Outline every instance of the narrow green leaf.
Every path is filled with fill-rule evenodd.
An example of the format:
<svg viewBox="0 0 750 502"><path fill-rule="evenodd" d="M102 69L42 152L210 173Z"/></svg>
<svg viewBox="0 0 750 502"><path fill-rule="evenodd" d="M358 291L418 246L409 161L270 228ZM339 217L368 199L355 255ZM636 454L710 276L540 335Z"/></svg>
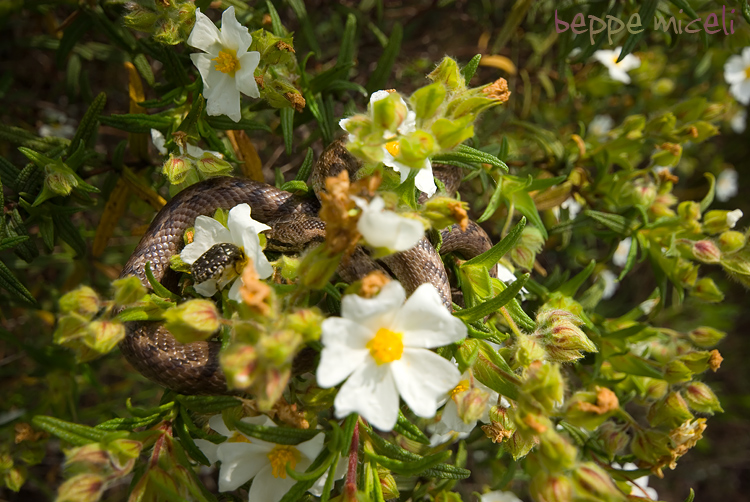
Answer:
<svg viewBox="0 0 750 502"><path fill-rule="evenodd" d="M457 153L461 154L475 162L480 163L489 164L496 167L499 167L505 171L508 172L508 166L502 160L495 156L485 152L473 148L465 144L461 144L456 148Z"/></svg>
<svg viewBox="0 0 750 502"><path fill-rule="evenodd" d="M310 188L306 182L298 180L292 180L284 183L280 188L282 190L297 193L305 194L309 192Z"/></svg>
<svg viewBox="0 0 750 502"><path fill-rule="evenodd" d="M212 127L221 130L260 130L268 132L272 132L269 126L265 124L251 120L243 118L238 122L235 122L227 116L222 115L220 116L209 116L204 120Z"/></svg>
<svg viewBox="0 0 750 502"><path fill-rule="evenodd" d="M514 321L520 327L527 331L532 331L536 329L536 324L533 319L530 318L522 308L518 300L515 298L506 305L506 309Z"/></svg>
<svg viewBox="0 0 750 502"><path fill-rule="evenodd" d="M401 24L396 23L393 28L389 41L377 63L376 69L372 73L365 87L370 94L385 87L396 59L400 52L403 30Z"/></svg>
<svg viewBox="0 0 750 502"><path fill-rule="evenodd" d="M307 181L312 171L314 160L314 153L312 148L309 146L304 160L295 178L296 180L301 181Z"/></svg>
<svg viewBox="0 0 750 502"><path fill-rule="evenodd" d="M294 109L290 108L283 108L279 110L281 122L281 128L287 155L291 155L293 151L293 141L294 119Z"/></svg>
<svg viewBox="0 0 750 502"><path fill-rule="evenodd" d="M652 26L652 21L660 0L644 0L638 13L642 23L642 26L647 28L640 31L641 32L630 33L622 48L621 52L618 58L617 63L621 62L628 54L630 54L647 31L648 27Z"/></svg>
<svg viewBox="0 0 750 502"><path fill-rule="evenodd" d="M533 200L525 190L520 190L513 192L510 196L513 201L516 210L520 213L541 232L545 240L548 238L547 230L540 216Z"/></svg>
<svg viewBox="0 0 750 502"><path fill-rule="evenodd" d="M172 124L172 119L166 116L142 114L116 114L108 116L102 116L99 118L102 124L116 128L127 132L136 133L150 133L151 129L164 130L168 129Z"/></svg>
<svg viewBox="0 0 750 502"><path fill-rule="evenodd" d="M177 416L173 423L173 429L180 441L181 445L189 456L201 464L209 467L211 463L195 443L186 425L181 416Z"/></svg>
<svg viewBox="0 0 750 502"><path fill-rule="evenodd" d="M608 339L620 339L624 340L636 335L645 329L647 326L639 323L632 326L615 331L606 333L603 336Z"/></svg>
<svg viewBox="0 0 750 502"><path fill-rule="evenodd" d="M631 229L629 224L629 220L619 214L608 213L587 209L583 211L584 215L598 222L617 233L623 235L627 235Z"/></svg>
<svg viewBox="0 0 750 502"><path fill-rule="evenodd" d="M36 300L33 296L17 278L12 273L8 267L0 260L0 286L7 290L12 295L19 300L24 301L34 306L38 305L37 304Z"/></svg>
<svg viewBox="0 0 750 502"><path fill-rule="evenodd" d="M282 24L278 13L273 5L270 0L266 0L266 4L271 20L272 30L273 34L279 37L283 37L287 34Z"/></svg>
<svg viewBox="0 0 750 502"><path fill-rule="evenodd" d="M695 496L695 494L693 488L690 488L690 491L688 496L685 500L684 502L694 502ZM745 7L747 7L747 0L745 0L743 8L743 15L750 23L750 9L748 9L748 13L749 14L745 15Z"/></svg>
<svg viewBox="0 0 750 502"><path fill-rule="evenodd" d="M298 481L315 481L321 477L328 469L335 459L338 454L331 454L318 468L304 473L300 473L291 468L290 464L286 464L286 471L290 477Z"/></svg>
<svg viewBox="0 0 750 502"><path fill-rule="evenodd" d="M188 135L197 133L198 127L198 121L202 118L204 110L205 110L206 102L205 98L199 94L193 102L188 113L177 128L177 131L186 132Z"/></svg>
<svg viewBox="0 0 750 502"><path fill-rule="evenodd" d="M341 40L339 54L335 65L344 66L353 65L355 48L355 39L357 23L354 14L348 13L346 22L343 34Z"/></svg>
<svg viewBox="0 0 750 502"><path fill-rule="evenodd" d="M315 481L313 480L309 480L305 481L299 481L281 498L280 502L298 502L304 499L304 494L314 485ZM306 472L311 472L315 470L324 462L328 459L328 453L326 449L324 449L307 469Z"/></svg>
<svg viewBox="0 0 750 502"><path fill-rule="evenodd" d="M55 56L55 60L58 67L62 68L67 57L70 52L85 33L93 26L90 19L86 16L78 16L75 20L66 27L60 40Z"/></svg>
<svg viewBox="0 0 750 502"><path fill-rule="evenodd" d="M638 240L634 235L631 239L631 244L626 261L626 263L623 269L618 277L618 281L622 281L626 275L630 272L636 261L638 250L639 245Z"/></svg>
<svg viewBox="0 0 750 502"><path fill-rule="evenodd" d="M484 212L477 220L478 223L481 223L487 220L493 216L499 207L502 201L502 184L501 179L498 179L496 186Z"/></svg>
<svg viewBox="0 0 750 502"><path fill-rule="evenodd" d="M234 423L235 428L241 432L249 436L258 438L268 442L287 445L296 445L300 443L311 439L322 431L315 429L299 429L287 427L259 426L236 420Z"/></svg>
<svg viewBox="0 0 750 502"><path fill-rule="evenodd" d="M443 463L451 457L452 451L444 451L440 453L423 457L418 460L405 461L395 460L388 457L369 452L365 449L365 457L398 474L412 477L420 475L426 470L431 468L438 464Z"/></svg>
<svg viewBox="0 0 750 502"><path fill-rule="evenodd" d="M314 31L308 15L307 14L304 2L301 0L287 0L287 1L298 19L300 21L302 34L311 50L316 53L319 57L322 53L321 49L319 45Z"/></svg>
<svg viewBox="0 0 750 502"><path fill-rule="evenodd" d="M481 54L477 54L460 70L464 78L467 86L475 74L481 60Z"/></svg>
<svg viewBox="0 0 750 502"><path fill-rule="evenodd" d="M38 415L33 417L32 422L33 425L70 443L77 446L82 446L89 443L100 442L108 433L88 426L68 422L51 416Z"/></svg>
<svg viewBox="0 0 750 502"><path fill-rule="evenodd" d="M161 416L157 414L152 416L143 418L139 417L129 418L117 418L106 421L96 426L96 429L106 431L127 430L132 431L137 428L142 427L148 427L161 420Z"/></svg>
<svg viewBox="0 0 750 502"><path fill-rule="evenodd" d="M397 422L393 430L398 433L412 440L426 445L430 444L429 438L415 425L410 422L403 414L400 409Z"/></svg>
<svg viewBox="0 0 750 502"><path fill-rule="evenodd" d="M652 378L661 379L665 376L662 371L656 367L655 363L634 354L629 353L624 355L610 356L607 360L611 363L613 370L633 375L649 377Z"/></svg>
<svg viewBox="0 0 750 502"><path fill-rule="evenodd" d="M70 219L70 217L62 213L56 212L52 212L52 218L57 235L64 241L72 247L78 257L81 258L86 254L86 243L82 237L78 228Z"/></svg>
<svg viewBox="0 0 750 502"><path fill-rule="evenodd" d="M155 84L155 78L151 66L147 60L145 55L141 53L142 54L137 54L132 58L132 62L135 67L141 76L146 82L149 86L153 87Z"/></svg>
<svg viewBox="0 0 750 502"><path fill-rule="evenodd" d="M557 185L563 182L567 179L567 176L559 176L559 177L540 179L535 179L524 189L529 192L543 190L550 187Z"/></svg>
<svg viewBox="0 0 750 502"><path fill-rule="evenodd" d="M705 177L709 180L709 189L705 197L701 201L700 205L701 213L703 213L708 210L708 209L713 202L715 194L715 188L716 180L712 173L705 173Z"/></svg>
<svg viewBox="0 0 750 502"><path fill-rule="evenodd" d="M29 239L29 236L22 235L20 236L15 236L4 238L0 241L0 251L4 251L4 250L12 248L21 243Z"/></svg>
<svg viewBox="0 0 750 502"><path fill-rule="evenodd" d="M520 221L516 224L506 236L489 250L463 263L460 267L471 266L482 266L489 270L507 253L513 248L520 238L526 224L526 220L523 216Z"/></svg>
<svg viewBox="0 0 750 502"><path fill-rule="evenodd" d="M78 144L82 141L85 145L89 144L90 139L95 133L98 126L97 122L106 104L106 94L102 91L94 100L84 115L68 148L67 155L71 155L78 147Z"/></svg>
<svg viewBox="0 0 750 502"><path fill-rule="evenodd" d="M145 272L148 280L155 294L163 298L166 298L176 302L179 302L181 298L176 294L171 292L158 281L156 279L153 274L151 270L150 262L146 262L145 267Z"/></svg>
<svg viewBox="0 0 750 502"><path fill-rule="evenodd" d="M16 192L18 191L17 189L16 180L22 170L19 169L9 161L3 157L0 156L0 177L3 181L5 186Z"/></svg>
<svg viewBox="0 0 750 502"><path fill-rule="evenodd" d="M529 278L530 274L524 274L515 281L505 290L493 298L485 302L473 307L455 312L454 315L465 322L473 322L483 318L495 312L513 299L523 287L526 282Z"/></svg>
<svg viewBox="0 0 750 502"><path fill-rule="evenodd" d="M594 271L596 264L596 260L591 260L585 268L575 276L558 288L557 291L564 295L572 298L578 290Z"/></svg>
<svg viewBox="0 0 750 502"><path fill-rule="evenodd" d="M176 400L186 408L197 413L206 414L216 414L226 409L241 405L241 403L237 398L230 396L208 396L186 395L177 395Z"/></svg>
<svg viewBox="0 0 750 502"><path fill-rule="evenodd" d="M184 87L178 87L165 93L159 98L143 101L137 104L144 108L159 108L174 105L183 105L186 101L187 95ZM218 116L217 118L227 118L224 116Z"/></svg>
<svg viewBox="0 0 750 502"><path fill-rule="evenodd" d="M742 0L741 7L741 11L743 16L748 23L750 23L750 5L748 4L748 0ZM685 502L692 502L692 498L691 500Z"/></svg>

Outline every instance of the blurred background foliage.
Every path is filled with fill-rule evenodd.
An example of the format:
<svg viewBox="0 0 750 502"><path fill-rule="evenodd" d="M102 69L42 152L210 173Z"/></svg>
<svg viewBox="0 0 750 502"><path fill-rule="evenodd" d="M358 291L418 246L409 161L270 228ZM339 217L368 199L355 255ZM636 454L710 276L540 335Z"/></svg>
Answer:
<svg viewBox="0 0 750 502"><path fill-rule="evenodd" d="M22 424L35 415L50 415L75 422L93 424L123 414L127 397L142 406L157 406L162 391L131 370L117 353L88 363L78 363L67 349L51 344L59 297L82 283L106 292L168 190L145 130L128 131L97 117L133 113L134 80L145 82L144 99L163 96L162 83L190 85L177 69L188 53L182 45L172 53L122 24L125 2L0 0L0 145L3 213L0 225L0 381L0 475L9 487L26 480L19 493L0 487L0 498L10 500L51 500L61 480L63 455L60 440L37 441ZM616 129L637 113L651 119L671 110L680 122L692 113L712 113L721 128L707 142L682 141L682 154L673 162L674 194L681 200L702 200L710 186L704 175L734 168L739 174L739 196L712 207L750 213L750 202L746 197L750 131L734 132L730 124L745 109L730 96L722 73L726 59L750 44L750 29L739 13L746 3L729 0L735 32L729 35L669 34L648 27L631 48L643 64L631 72L632 83L626 86L609 78L606 67L590 59L594 51L626 43L622 32L610 46L603 31L592 46L587 35L575 38L555 32L555 12L569 22L577 13L626 17L650 6L666 18L691 8L700 16L723 9L719 1L548 1L542 0L414 1L273 1L283 24L293 33L298 57L312 77L336 66L349 15L356 19L355 49L346 81L356 84L335 89L306 87L307 108L301 114L277 113L262 101L251 105L253 121L270 126L270 132L248 130L268 183L284 183L302 163L309 145L317 152L338 131L337 119L366 106L365 91L396 87L404 96L425 83L424 77L445 54L465 64L477 53L484 55L472 84L507 79L512 95L509 103L486 114L477 129L478 145L507 145L506 162L517 177L567 177L566 192L539 210L551 234L537 261L546 274L576 273L591 260L606 261L613 250L612 241L593 231L594 220L580 217L573 225L558 225L551 209L572 194L595 207L597 194L586 192L591 167L603 160L592 152L614 138L595 138L591 125L597 115L609 115ZM726 294L720 303L701 303L689 296L661 311L653 323L684 331L705 324L729 332L719 348L725 360L720 371L705 377L720 397L724 412L711 419L703 440L663 480L651 479L662 500L683 500L692 486L699 501L749 500L750 438L750 368L744 360L750 348L743 332L750 327L746 290L716 267L702 269ZM18 143L54 158L58 153L81 179L69 197L31 205L43 189L44 173L17 149ZM596 312L607 317L620 316L648 297L659 284L648 263L640 261L620 285L616 296L600 304ZM622 162L644 168L665 138L654 132L644 140L602 148L623 148ZM462 185L462 196L475 208L485 208L493 191L485 176L476 176ZM222 6L236 5L250 31L273 24L265 4L258 2L250 14L243 2L227 0ZM117 219L100 223L120 179L129 179ZM505 216L502 209L484 225L498 235ZM125 498L126 482L108 492L109 501ZM75 148L74 136L91 138L84 151ZM293 118L293 146L288 140ZM202 476L210 489L211 476ZM90 184L97 192L81 190Z"/></svg>

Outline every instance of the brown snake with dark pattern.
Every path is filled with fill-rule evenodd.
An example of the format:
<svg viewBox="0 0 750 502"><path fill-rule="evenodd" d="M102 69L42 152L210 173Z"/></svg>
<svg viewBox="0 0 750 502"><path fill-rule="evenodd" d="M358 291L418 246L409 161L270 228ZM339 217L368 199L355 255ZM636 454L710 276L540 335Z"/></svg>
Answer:
<svg viewBox="0 0 750 502"><path fill-rule="evenodd" d="M272 227L269 240L283 235L285 225L301 217L318 222L309 235L295 235L290 239L298 244L319 239L324 235L324 223L317 218L318 201L307 198L302 198L263 183L236 177L209 178L179 193L160 210L124 267L120 277L136 275L145 287L150 288L145 272L145 266L148 261L155 279L169 288L175 287L178 274L169 268L171 257L179 253L183 245L183 233L194 224L198 215L212 216L218 208L227 210L245 202L251 206L253 218ZM144 322L127 322L126 337L120 344L121 351L136 370L154 382L182 394L225 394L229 392L219 361L220 341L207 341L182 344L158 321ZM422 238L414 248L385 257L382 262L410 294L421 284L429 281L436 287L447 309L452 310L450 283L442 259L427 238ZM475 222L471 222L464 233L455 225L441 231L443 241L440 253L457 252L469 259L489 249L492 244L486 233ZM338 140L329 146L315 165L311 178L313 187L318 194L326 177L336 175L344 169L354 175L361 165ZM347 266L340 266L338 272L343 281L352 282L372 270L384 268L375 262L360 247ZM454 167L434 165L435 176L443 181L449 194L455 193L460 182L460 170Z"/></svg>

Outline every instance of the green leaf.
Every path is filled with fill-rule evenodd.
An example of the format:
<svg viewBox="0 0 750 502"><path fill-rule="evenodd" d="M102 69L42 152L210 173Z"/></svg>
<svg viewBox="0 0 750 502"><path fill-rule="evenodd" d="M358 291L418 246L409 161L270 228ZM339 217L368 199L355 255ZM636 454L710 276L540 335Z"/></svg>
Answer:
<svg viewBox="0 0 750 502"><path fill-rule="evenodd" d="M315 429L301 429L286 427L260 426L236 420L232 423L236 429L249 436L258 438L268 442L287 445L296 445L300 443L311 439L322 431Z"/></svg>
<svg viewBox="0 0 750 502"><path fill-rule="evenodd" d="M58 437L76 446L81 446L92 443L101 441L108 433L88 426L68 422L51 416L38 415L33 417L32 422L34 426Z"/></svg>
<svg viewBox="0 0 750 502"><path fill-rule="evenodd" d="M622 48L621 52L618 58L617 63L621 62L625 57L632 52L640 40L652 25L653 18L659 3L659 0L644 0L638 13L642 23L642 30L637 33L630 33Z"/></svg>
<svg viewBox="0 0 750 502"><path fill-rule="evenodd" d="M291 192L296 193L305 194L309 192L310 188L306 182L298 180L292 180L284 183L280 188L282 190Z"/></svg>
<svg viewBox="0 0 750 502"><path fill-rule="evenodd" d="M705 177L709 180L709 189L705 197L701 201L700 205L701 213L706 212L713 202L715 194L715 186L716 182L715 178L712 173L705 173Z"/></svg>
<svg viewBox="0 0 750 502"><path fill-rule="evenodd" d="M58 67L62 68L68 55L84 34L90 30L93 25L87 16L79 16L68 25L64 31L55 55L55 60Z"/></svg>
<svg viewBox="0 0 750 502"><path fill-rule="evenodd" d="M637 257L639 242L637 238L634 235L631 239L631 244L626 261L626 263L623 269L618 277L618 281L622 281L624 277L628 274L634 265Z"/></svg>
<svg viewBox="0 0 750 502"><path fill-rule="evenodd" d="M216 414L226 409L238 406L242 404L237 398L230 396L208 396L186 395L177 395L176 400L186 408L197 413L204 414Z"/></svg>
<svg viewBox="0 0 750 502"><path fill-rule="evenodd" d="M53 210L52 214L52 218L57 235L64 241L71 246L75 252L77 257L82 258L86 253L86 243L82 237L78 228L71 220L69 216Z"/></svg>
<svg viewBox="0 0 750 502"><path fill-rule="evenodd" d="M549 238L544 223L543 223L533 200L525 190L520 190L513 192L510 196L513 202L515 209L520 213L541 232L545 240Z"/></svg>
<svg viewBox="0 0 750 502"><path fill-rule="evenodd" d="M594 271L596 264L596 260L591 260L585 268L568 281L560 286L557 290L560 293L571 298L573 298L578 290Z"/></svg>
<svg viewBox="0 0 750 502"><path fill-rule="evenodd" d="M0 251L4 251L4 250L12 248L21 243L29 239L29 236L15 236L11 237L3 238L0 242Z"/></svg>
<svg viewBox="0 0 750 502"><path fill-rule="evenodd" d="M608 213L587 209L583 211L584 215L598 222L621 235L627 235L630 231L630 226L628 223L628 219L618 214Z"/></svg>
<svg viewBox="0 0 750 502"><path fill-rule="evenodd" d="M489 250L463 263L460 268L468 266L479 266L484 267L489 270L507 253L513 248L521 237L524 228L526 224L526 219L522 217L520 221L516 224L506 236Z"/></svg>
<svg viewBox="0 0 750 502"><path fill-rule="evenodd" d="M179 302L181 299L180 297L163 286L160 282L156 280L151 270L150 262L146 262L145 266L145 270L146 276L155 294L163 298L169 299L175 302Z"/></svg>
<svg viewBox="0 0 750 502"><path fill-rule="evenodd" d="M684 502L694 502L695 496L695 494L693 488L690 488L690 491L688 496L685 500ZM745 15L745 9L743 8L743 14L750 23L750 9L748 9L748 15ZM747 0L745 0L745 4L743 7L747 7Z"/></svg>
<svg viewBox="0 0 750 502"><path fill-rule="evenodd" d="M161 415L157 414L149 417L119 418L115 418L104 422L96 426L96 429L106 431L127 430L132 431L136 428L143 427L148 427L161 420Z"/></svg>
<svg viewBox="0 0 750 502"><path fill-rule="evenodd" d="M291 155L293 151L293 141L294 119L294 109L290 108L283 108L279 110L281 122L281 128L284 141L286 154Z"/></svg>
<svg viewBox="0 0 750 502"><path fill-rule="evenodd" d="M748 23L750 23L750 5L748 4L748 0L742 0L741 7L741 11L743 16ZM691 500L685 502L692 502L692 498Z"/></svg>
<svg viewBox="0 0 750 502"><path fill-rule="evenodd" d="M173 432L175 432L180 441L181 446L183 447L189 456L201 464L209 467L211 463L195 443L190 433L186 424L181 416L177 416L173 423Z"/></svg>
<svg viewBox="0 0 750 502"><path fill-rule="evenodd" d="M29 303L33 306L37 306L36 300L33 296L17 278L12 273L8 267L0 260L0 286L6 290L16 299Z"/></svg>
<svg viewBox="0 0 750 502"><path fill-rule="evenodd" d="M415 425L410 422L403 414L400 409L397 422L393 430L409 439L426 445L430 444L429 438Z"/></svg>
<svg viewBox="0 0 750 502"><path fill-rule="evenodd" d="M165 93L159 98L151 100L146 100L137 104L143 108L160 108L172 105L182 105L186 102L187 96L184 87L178 87ZM210 117L210 119L215 118L226 118L227 120L231 120L222 115L217 117Z"/></svg>
<svg viewBox="0 0 750 502"><path fill-rule="evenodd" d="M474 340L479 346L479 355L472 369L475 376L478 380L497 392L512 399L518 399L518 387L520 381L506 361L490 344L483 340Z"/></svg>
<svg viewBox="0 0 750 502"><path fill-rule="evenodd" d="M524 274L515 281L505 290L493 298L485 302L473 307L455 312L454 315L465 322L473 322L483 318L495 312L512 300L523 287L526 282L529 278L530 274Z"/></svg>
<svg viewBox="0 0 750 502"><path fill-rule="evenodd" d="M302 181L307 181L312 171L314 160L314 153L312 148L309 146L304 160L296 176L295 175L295 180Z"/></svg>
<svg viewBox="0 0 750 502"><path fill-rule="evenodd" d="M633 375L659 379L664 379L664 372L658 368L653 362L631 353L627 353L629 354L610 356L607 360L611 363L613 370Z"/></svg>
<svg viewBox="0 0 750 502"><path fill-rule="evenodd" d="M155 78L151 67L145 55L141 53L135 55L132 59L133 64L141 76L146 82L149 86L153 87L155 84Z"/></svg>
<svg viewBox="0 0 750 502"><path fill-rule="evenodd" d="M21 170L19 169L9 161L3 157L0 156L0 179L4 180L4 185L14 191L18 191L17 186L15 181L20 174Z"/></svg>
<svg viewBox="0 0 750 502"><path fill-rule="evenodd" d="M346 22L343 34L341 39L339 53L336 63L337 66L346 66L353 65L354 61L355 43L355 39L357 24L355 15L351 13L348 13Z"/></svg>
<svg viewBox="0 0 750 502"><path fill-rule="evenodd" d="M500 180L497 180L496 186L484 212L482 214L476 221L479 223L481 223L487 220L493 216L499 207L502 201L502 197L503 189L502 184Z"/></svg>
<svg viewBox="0 0 750 502"><path fill-rule="evenodd" d="M260 130L268 132L272 132L269 126L265 124L251 120L243 118L238 122L236 122L222 114L221 116L206 116L205 121L212 127L219 130Z"/></svg>
<svg viewBox="0 0 750 502"><path fill-rule="evenodd" d="M78 147L79 143L82 142L87 146L90 140L95 133L98 127L97 123L106 103L106 94L102 91L94 100L84 115L68 148L67 155L71 155Z"/></svg>
<svg viewBox="0 0 750 502"><path fill-rule="evenodd" d="M567 179L567 176L559 176L559 177L540 179L535 179L524 189L528 192L542 190L559 184L563 182Z"/></svg>
<svg viewBox="0 0 750 502"><path fill-rule="evenodd" d="M478 67L481 60L481 54L477 54L460 70L465 80L465 83L468 85L470 81L473 77Z"/></svg>
<svg viewBox="0 0 750 502"><path fill-rule="evenodd" d="M300 21L302 34L311 50L319 56L322 54L321 48L318 44L312 25L306 11L305 5L302 0L286 0L294 12L299 21Z"/></svg>
<svg viewBox="0 0 750 502"><path fill-rule="evenodd" d="M298 481L282 498L279 502L298 502L304 499L304 494L314 485L315 481L313 480L308 480L304 481ZM328 453L326 449L324 449L307 469L306 472L310 472L314 471L328 459Z"/></svg>
<svg viewBox="0 0 750 502"><path fill-rule="evenodd" d="M391 74L392 68L400 52L403 30L401 24L397 23L393 27L393 29L387 45L378 61L375 69L372 73L365 87L370 94L385 87Z"/></svg>
<svg viewBox="0 0 750 502"><path fill-rule="evenodd" d="M117 114L108 116L100 116L99 119L102 124L131 133L150 133L151 129L166 130L170 128L172 124L172 118L160 115L136 114Z"/></svg>
<svg viewBox="0 0 750 502"><path fill-rule="evenodd" d="M206 101L202 95L198 95L193 102L187 115L178 126L177 131L186 132L188 135L197 133L198 122L201 118L205 109Z"/></svg>
<svg viewBox="0 0 750 502"><path fill-rule="evenodd" d="M291 468L290 464L286 464L286 471L290 476L292 478L298 481L315 481L321 477L328 469L335 459L338 454L331 454L326 459L319 467L313 470L309 470L304 473L300 473Z"/></svg>
<svg viewBox="0 0 750 502"><path fill-rule="evenodd" d="M647 326L643 324L635 324L635 325L615 331L604 334L604 338L611 339L620 339L624 340L636 335L645 329Z"/></svg>
<svg viewBox="0 0 750 502"><path fill-rule="evenodd" d="M452 456L452 451L444 451L440 453L423 457L419 460L402 461L392 459L388 457L369 452L365 449L365 457L398 474L413 477L417 476L436 465L444 462Z"/></svg>

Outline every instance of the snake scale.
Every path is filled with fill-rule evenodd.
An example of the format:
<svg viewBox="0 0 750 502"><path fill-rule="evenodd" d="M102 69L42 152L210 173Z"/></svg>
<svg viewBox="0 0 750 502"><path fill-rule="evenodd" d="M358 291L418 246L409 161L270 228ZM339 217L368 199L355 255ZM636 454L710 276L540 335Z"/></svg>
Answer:
<svg viewBox="0 0 750 502"><path fill-rule="evenodd" d="M121 277L136 275L145 287L150 288L144 267L148 261L155 279L172 290L177 284L178 274L169 268L171 257L179 253L183 245L183 233L194 225L197 215L211 216L219 208L227 210L239 204L249 203L253 218L272 227L269 240L295 231L295 222L307 219L306 234L293 236L291 240L311 242L324 236L325 224L316 217L320 206L316 199L300 197L266 184L238 177L219 177L205 180L182 191L166 204L156 216L122 270ZM126 323L126 334L119 349L136 370L155 383L183 394L225 394L229 392L219 362L220 341L207 341L182 344L158 321L137 321ZM402 283L409 294L423 283L430 282L436 287L446 308L452 310L450 282L441 257L427 238L422 238L413 249L391 255L377 263L359 247L347 264L339 267L338 274L346 282L357 280L372 269L389 270ZM457 252L469 259L489 249L492 244L486 233L475 222L471 222L463 233L457 225L441 230L442 245L439 253ZM335 175L345 169L354 175L361 165L345 148L342 140L330 144L313 167L311 183L316 193L321 191L326 177ZM445 183L448 194L456 193L460 180L460 169L449 166L434 165L434 174Z"/></svg>

